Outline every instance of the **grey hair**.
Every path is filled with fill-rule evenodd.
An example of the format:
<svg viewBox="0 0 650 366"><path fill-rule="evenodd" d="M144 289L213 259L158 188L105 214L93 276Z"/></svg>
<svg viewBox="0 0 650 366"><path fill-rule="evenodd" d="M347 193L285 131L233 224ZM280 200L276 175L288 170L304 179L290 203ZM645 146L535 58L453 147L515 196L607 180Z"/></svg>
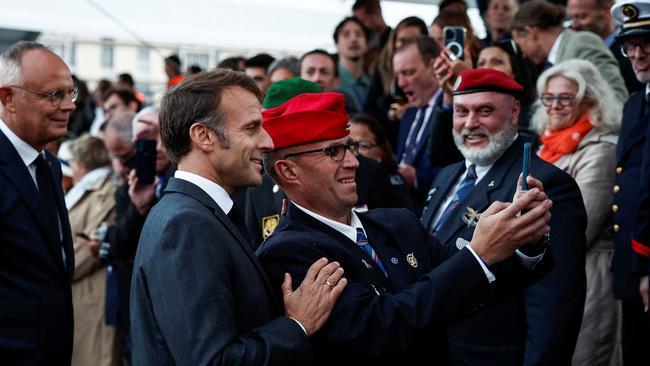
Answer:
<svg viewBox="0 0 650 366"><path fill-rule="evenodd" d="M300 76L300 61L295 57L288 57L276 60L269 66L267 73L269 76L273 74L273 72L279 69L285 69L291 73L295 77Z"/></svg>
<svg viewBox="0 0 650 366"><path fill-rule="evenodd" d="M121 139L128 147L133 145L132 139L133 135L132 121L134 121L135 114L130 111L125 111L117 113L110 118L107 122L105 130L106 132L110 129L114 130L117 137Z"/></svg>
<svg viewBox="0 0 650 366"><path fill-rule="evenodd" d="M25 52L32 50L44 50L49 51L51 50L39 42L25 41L16 42L0 54L0 86L11 85L21 85L22 81L21 71L22 73L22 59Z"/></svg>
<svg viewBox="0 0 650 366"><path fill-rule="evenodd" d="M537 80L537 90L538 98L535 104L535 112L531 121L533 127L540 135L547 129L548 117L545 108L541 103L540 97L545 90L550 79L557 76L563 77L577 84L576 105L586 101L594 105L589 111L590 123L598 130L604 132L619 132L621 125L623 103L614 95L611 88L603 78L597 68L589 61L574 59L562 62L544 71Z"/></svg>

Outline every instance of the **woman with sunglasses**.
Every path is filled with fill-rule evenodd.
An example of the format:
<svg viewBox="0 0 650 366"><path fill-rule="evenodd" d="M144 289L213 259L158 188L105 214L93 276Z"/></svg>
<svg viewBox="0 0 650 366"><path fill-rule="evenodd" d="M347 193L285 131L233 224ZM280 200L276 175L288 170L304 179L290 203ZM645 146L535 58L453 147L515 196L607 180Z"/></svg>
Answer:
<svg viewBox="0 0 650 366"><path fill-rule="evenodd" d="M538 153L541 158L564 170L574 178L581 190L588 218L588 224L586 232L587 244L586 260L587 294L582 324L574 355L573 365L608 365L615 345L618 305L612 294L612 278L610 267L613 254L613 246L611 228L611 216L618 211L618 206L612 205L617 134L621 124L622 105L606 82L592 63L582 60L569 60L553 66L540 75L536 85L539 99L536 103L537 109L531 121L540 134L542 145Z"/></svg>

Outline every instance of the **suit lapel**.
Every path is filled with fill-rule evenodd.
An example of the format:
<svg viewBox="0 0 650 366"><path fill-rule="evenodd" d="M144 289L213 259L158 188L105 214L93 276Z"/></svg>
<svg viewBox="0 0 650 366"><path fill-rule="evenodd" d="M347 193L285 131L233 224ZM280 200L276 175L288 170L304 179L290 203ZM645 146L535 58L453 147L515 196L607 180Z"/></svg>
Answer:
<svg viewBox="0 0 650 366"><path fill-rule="evenodd" d="M442 226L436 235L440 242L447 243L452 239L460 235L460 231L474 227L476 222L471 219L477 217L473 214L484 212L494 200L499 199L493 197L493 192L503 193L503 189L511 189L513 182L517 178L508 173L512 171L512 165L521 160L521 153L523 150L522 143L518 138L495 163L464 200L460 202L456 210Z"/></svg>
<svg viewBox="0 0 650 366"><path fill-rule="evenodd" d="M412 124L414 123L415 117L417 113L417 108L408 108L405 113L399 124L398 139L398 144L396 154L396 162L400 163L401 158L404 153L406 140Z"/></svg>
<svg viewBox="0 0 650 366"><path fill-rule="evenodd" d="M247 241L228 217L215 201L205 192L197 186L189 182L180 179L170 178L167 186L166 191L182 193L192 197L200 202L204 205L212 210L215 217L231 234L235 241L240 247L253 264L266 287L269 294L273 299L278 307L282 307L282 304L276 296L276 292L271 285L266 272L259 260L253 251L252 244Z"/></svg>
<svg viewBox="0 0 650 366"><path fill-rule="evenodd" d="M449 193L449 191L457 180L460 175L464 172L465 169L464 160L446 169L445 172L450 172L447 174L439 174L438 177L445 177L443 178L436 178L431 188L428 193L428 203L423 212L421 218L421 222L426 229L429 230L433 223L432 221L444 199Z"/></svg>
<svg viewBox="0 0 650 366"><path fill-rule="evenodd" d="M58 229L47 215L35 184L27 168L24 164L18 153L4 134L0 130L0 166L3 166L2 172L4 173L6 179L12 183L14 187L21 197L43 237L45 242L51 253L54 256L56 264L61 271L65 272L61 254L61 244L53 232L58 233ZM61 222L65 233L65 223L69 227L67 215L63 215ZM64 244L64 250L66 250L66 257L71 257L72 251L68 252ZM56 182L55 175L51 178ZM54 198L61 199L61 196Z"/></svg>
<svg viewBox="0 0 650 366"><path fill-rule="evenodd" d="M433 126L434 122L433 120L437 114L437 106L433 106L430 114L428 120L427 118L425 129L420 140L417 143L415 157L415 161L419 161L420 155L426 150L425 148L428 144L429 140L428 137ZM417 131L415 131L413 137L414 141L417 137Z"/></svg>

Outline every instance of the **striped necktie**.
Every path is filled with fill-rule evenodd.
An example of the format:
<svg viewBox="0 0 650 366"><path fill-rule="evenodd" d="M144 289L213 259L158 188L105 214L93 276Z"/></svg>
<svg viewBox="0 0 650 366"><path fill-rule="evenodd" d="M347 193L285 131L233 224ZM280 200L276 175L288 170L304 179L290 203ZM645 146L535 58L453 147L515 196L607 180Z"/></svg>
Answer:
<svg viewBox="0 0 650 366"><path fill-rule="evenodd" d="M357 245L366 252L377 265L381 270L387 277L387 273L385 269L378 256L369 242L362 228L357 228Z"/></svg>
<svg viewBox="0 0 650 366"><path fill-rule="evenodd" d="M467 168L467 172L465 177L458 187L451 201L445 209L436 224L435 224L433 232L437 232L445 221L446 221L454 210L459 204L469 193L473 188L475 184L477 177L474 164L472 164Z"/></svg>

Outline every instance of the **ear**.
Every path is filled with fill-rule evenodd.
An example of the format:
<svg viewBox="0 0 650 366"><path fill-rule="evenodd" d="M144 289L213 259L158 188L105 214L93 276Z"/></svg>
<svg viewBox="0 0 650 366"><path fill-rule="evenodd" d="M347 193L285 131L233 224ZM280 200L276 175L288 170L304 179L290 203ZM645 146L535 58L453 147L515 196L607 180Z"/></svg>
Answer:
<svg viewBox="0 0 650 366"><path fill-rule="evenodd" d="M16 112L15 111L15 108L14 95L12 90L11 87L5 86L4 87L0 87L0 103L2 103L4 109L12 113Z"/></svg>
<svg viewBox="0 0 650 366"><path fill-rule="evenodd" d="M520 112L521 110L521 104L519 100L515 99L513 103L512 115L514 123L517 124L518 124Z"/></svg>
<svg viewBox="0 0 650 366"><path fill-rule="evenodd" d="M189 136L191 145L195 146L205 152L209 152L214 150L215 146L219 146L218 139L216 135L213 131L203 124L199 123L195 123L190 126L189 132Z"/></svg>
<svg viewBox="0 0 650 366"><path fill-rule="evenodd" d="M130 102L127 107L129 108L128 109L134 112L137 112L138 106L138 104L134 101Z"/></svg>
<svg viewBox="0 0 650 366"><path fill-rule="evenodd" d="M295 184L298 180L297 167L295 163L289 160L279 160L275 162L275 170L276 174L283 184Z"/></svg>

